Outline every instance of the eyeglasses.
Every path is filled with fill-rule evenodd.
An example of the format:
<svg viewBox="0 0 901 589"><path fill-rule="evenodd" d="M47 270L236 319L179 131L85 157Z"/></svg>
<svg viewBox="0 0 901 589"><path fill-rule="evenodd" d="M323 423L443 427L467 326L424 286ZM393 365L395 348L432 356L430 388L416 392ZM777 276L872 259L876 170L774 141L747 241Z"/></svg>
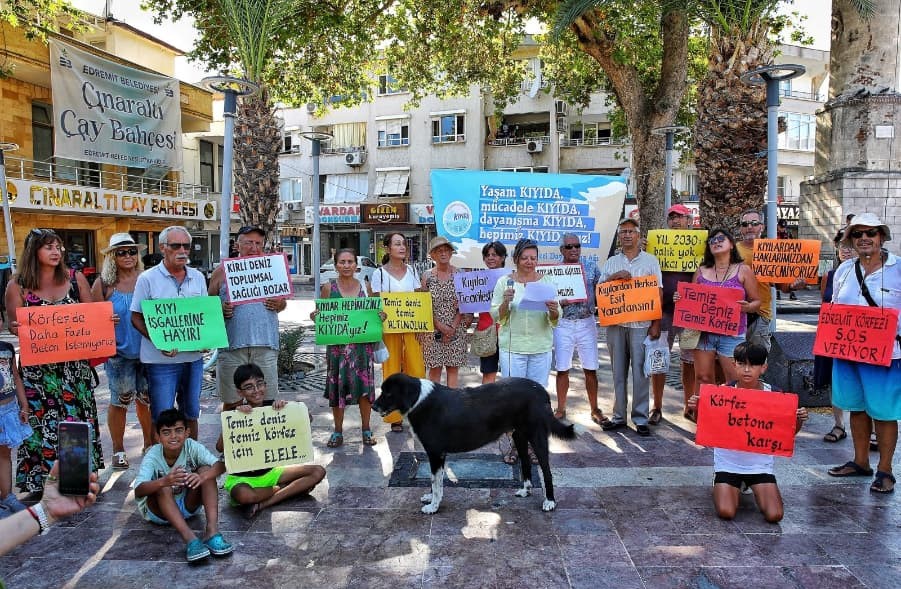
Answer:
<svg viewBox="0 0 901 589"><path fill-rule="evenodd" d="M116 257L135 256L138 254L138 250L135 248L128 249L117 249L115 253Z"/></svg>
<svg viewBox="0 0 901 589"><path fill-rule="evenodd" d="M169 248L175 250L183 249L188 250L191 245L190 241L189 243L172 243L164 244Z"/></svg>
<svg viewBox="0 0 901 589"><path fill-rule="evenodd" d="M723 242L728 238L724 235L720 233L719 235L712 237L707 240L707 244L710 245L718 244Z"/></svg>
<svg viewBox="0 0 901 589"><path fill-rule="evenodd" d="M763 223L759 221L742 221L741 223L740 221L740 226L744 228L751 227L756 227L762 225Z"/></svg>
<svg viewBox="0 0 901 589"><path fill-rule="evenodd" d="M566 250L578 249L582 248L580 244L566 244L561 247Z"/></svg>
<svg viewBox="0 0 901 589"><path fill-rule="evenodd" d="M258 380L249 382L239 387L239 391L249 394L259 390L265 391L267 387L267 384L265 380Z"/></svg>
<svg viewBox="0 0 901 589"><path fill-rule="evenodd" d="M617 232L621 235L627 235L631 234L638 233L638 231L633 229L621 229Z"/></svg>
<svg viewBox="0 0 901 589"><path fill-rule="evenodd" d="M875 237L880 234L880 229L876 228L873 228L865 230L855 230L850 232L850 236L854 239L858 239L865 235L871 238Z"/></svg>

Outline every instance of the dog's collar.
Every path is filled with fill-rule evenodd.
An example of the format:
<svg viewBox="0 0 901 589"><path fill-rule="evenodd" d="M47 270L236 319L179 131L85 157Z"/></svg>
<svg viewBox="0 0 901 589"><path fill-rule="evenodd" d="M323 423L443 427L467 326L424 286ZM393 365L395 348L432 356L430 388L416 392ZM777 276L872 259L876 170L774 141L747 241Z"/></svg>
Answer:
<svg viewBox="0 0 901 589"><path fill-rule="evenodd" d="M414 404L408 411L408 413L412 412L418 406L432 393L435 384L431 381L426 379L419 379L420 383L420 391L419 396L417 400Z"/></svg>

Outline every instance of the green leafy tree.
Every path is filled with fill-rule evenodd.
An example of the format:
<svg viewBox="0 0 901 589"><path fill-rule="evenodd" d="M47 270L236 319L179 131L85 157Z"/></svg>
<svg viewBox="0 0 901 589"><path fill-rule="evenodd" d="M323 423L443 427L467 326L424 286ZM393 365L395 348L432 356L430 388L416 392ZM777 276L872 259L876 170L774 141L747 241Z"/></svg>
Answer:
<svg viewBox="0 0 901 589"><path fill-rule="evenodd" d="M79 13L67 0L7 0L0 3L0 22L12 27L22 29L27 39L31 40L36 39L45 41L48 33L52 31L58 31L61 23L65 24L69 29L76 30L82 28L77 18ZM11 76L13 72L5 52L0 63L0 78Z"/></svg>

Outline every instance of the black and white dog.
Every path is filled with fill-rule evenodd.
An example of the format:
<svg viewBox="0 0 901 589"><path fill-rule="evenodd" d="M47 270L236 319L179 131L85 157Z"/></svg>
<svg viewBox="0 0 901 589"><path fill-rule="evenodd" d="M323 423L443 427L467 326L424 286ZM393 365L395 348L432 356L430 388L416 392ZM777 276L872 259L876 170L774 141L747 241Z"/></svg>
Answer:
<svg viewBox="0 0 901 589"><path fill-rule="evenodd" d="M525 497L531 494L531 463L528 453L528 443L532 446L540 465L545 487L544 511L552 511L556 505L549 461L548 434L564 439L574 439L576 435L572 425L566 426L553 417L548 392L535 382L524 378L504 378L495 383L464 389L455 389L399 373L391 376L383 382L380 395L372 407L383 416L396 410L407 417L415 434L427 453L431 469L432 492L423 495L422 513L434 514L442 501L446 454L472 451L497 439L503 434L511 431L522 469L523 488L515 492L516 496Z"/></svg>

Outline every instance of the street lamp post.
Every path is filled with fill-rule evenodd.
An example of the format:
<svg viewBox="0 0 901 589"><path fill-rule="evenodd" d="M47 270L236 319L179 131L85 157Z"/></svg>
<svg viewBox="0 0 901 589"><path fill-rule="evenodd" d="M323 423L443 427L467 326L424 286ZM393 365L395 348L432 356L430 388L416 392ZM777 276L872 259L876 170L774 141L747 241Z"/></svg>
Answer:
<svg viewBox="0 0 901 589"><path fill-rule="evenodd" d="M313 219L312 252L313 256L312 265L312 271L314 279L314 297L320 297L321 278L320 276L321 256L320 231L320 182L319 161L321 150L321 143L332 138L332 134L316 131L307 131L299 134L312 143L312 175Z"/></svg>
<svg viewBox="0 0 901 589"><path fill-rule="evenodd" d="M259 89L258 85L247 80L226 76L215 76L204 78L201 82L202 86L210 91L222 93L224 97L224 110L223 114L225 126L224 136L222 192L220 199L220 264L229 256L229 248L230 221L233 195L233 177L234 121L236 117L237 103L237 96L248 96L256 93Z"/></svg>
<svg viewBox="0 0 901 589"><path fill-rule="evenodd" d="M671 125L652 129L652 133L656 135L663 135L665 138L665 171L664 194L664 212L670 208L672 197L673 154L674 150L674 137L676 133L688 131L688 127L683 126Z"/></svg>
<svg viewBox="0 0 901 589"><path fill-rule="evenodd" d="M15 273L16 268L15 261L15 246L14 237L12 229L11 212L10 208L9 195L6 188L7 186L5 168L5 152L18 150L19 146L14 143L8 143L4 142L0 144L0 190L2 190L2 204L4 219L4 223L7 241L10 272L11 274Z"/></svg>
<svg viewBox="0 0 901 589"><path fill-rule="evenodd" d="M795 64L774 64L748 71L741 75L742 82L752 85L764 85L766 89L767 119L767 195L766 218L767 238L773 239L777 238L777 210L778 158L778 110L780 105L779 90L780 82L796 78L805 72L804 66ZM774 332L776 328L776 297L772 296L771 311L772 318L770 329Z"/></svg>

